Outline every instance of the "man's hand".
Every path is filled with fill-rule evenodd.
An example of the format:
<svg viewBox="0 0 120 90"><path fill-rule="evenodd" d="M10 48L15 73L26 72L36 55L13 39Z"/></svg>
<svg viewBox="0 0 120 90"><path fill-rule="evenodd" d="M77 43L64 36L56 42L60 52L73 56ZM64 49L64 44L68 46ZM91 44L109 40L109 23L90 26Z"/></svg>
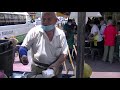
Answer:
<svg viewBox="0 0 120 90"><path fill-rule="evenodd" d="M21 63L24 65L28 65L29 61L28 63L28 59L26 55L23 55L21 58Z"/></svg>
<svg viewBox="0 0 120 90"><path fill-rule="evenodd" d="M53 69L48 69L43 71L42 70L42 74L44 78L53 78L51 77L55 76L54 71Z"/></svg>

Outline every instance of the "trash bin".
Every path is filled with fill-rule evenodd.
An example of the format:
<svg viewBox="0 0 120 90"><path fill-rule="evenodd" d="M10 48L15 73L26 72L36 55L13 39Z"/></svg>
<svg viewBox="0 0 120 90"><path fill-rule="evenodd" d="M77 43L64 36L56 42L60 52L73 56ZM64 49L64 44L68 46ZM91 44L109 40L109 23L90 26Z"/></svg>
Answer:
<svg viewBox="0 0 120 90"><path fill-rule="evenodd" d="M3 70L5 74L9 77L12 75L13 70L14 56L14 49L12 45L12 42L8 40L0 40L0 70Z"/></svg>

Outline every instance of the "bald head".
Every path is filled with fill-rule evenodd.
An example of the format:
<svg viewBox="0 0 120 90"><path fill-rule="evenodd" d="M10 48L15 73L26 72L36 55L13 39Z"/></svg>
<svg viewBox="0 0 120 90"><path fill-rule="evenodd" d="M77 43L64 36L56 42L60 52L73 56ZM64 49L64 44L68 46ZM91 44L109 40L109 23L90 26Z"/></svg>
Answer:
<svg viewBox="0 0 120 90"><path fill-rule="evenodd" d="M56 24L57 20L57 16L56 16L55 12L42 12L42 16L41 20L42 18L42 23L43 25L47 25Z"/></svg>
<svg viewBox="0 0 120 90"><path fill-rule="evenodd" d="M42 17L46 15L52 16L53 18L57 18L56 13L54 12L42 12Z"/></svg>

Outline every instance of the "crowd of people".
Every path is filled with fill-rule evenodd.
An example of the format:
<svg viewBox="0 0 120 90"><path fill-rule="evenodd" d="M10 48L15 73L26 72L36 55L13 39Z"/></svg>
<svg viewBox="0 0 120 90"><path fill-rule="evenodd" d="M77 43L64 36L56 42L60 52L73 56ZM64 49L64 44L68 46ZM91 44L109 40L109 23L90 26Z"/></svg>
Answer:
<svg viewBox="0 0 120 90"><path fill-rule="evenodd" d="M120 60L119 43L117 42L120 42L119 38L118 40L119 35L118 32L120 29L120 24L119 22L115 24L115 22L111 19L113 18L109 17L108 18L106 21L103 17L97 18L93 17L92 19L90 18L88 18L88 22L86 23L85 30L85 40L88 40L90 43L90 47L93 48L97 48L101 57L101 58L104 62L109 61L111 63L115 62L114 61L114 56L116 55L119 61L120 61ZM68 19L68 21L63 25L63 29L65 33L68 44L70 51L71 54L74 54L72 53L73 49L73 45L77 46L77 41L75 37L77 34L77 24L75 22L74 18L72 19Z"/></svg>
<svg viewBox="0 0 120 90"><path fill-rule="evenodd" d="M85 38L93 41L90 43L92 43L91 47L93 48L97 48L99 51L100 55L102 58L102 59L104 62L109 61L111 63L115 62L114 61L114 54L116 54L120 52L115 53L116 51L115 49L119 46L117 45L116 47L116 43L118 42L116 38L117 38L119 29L118 28L118 24L115 25L114 20L113 22L112 18L108 18L108 20L104 20L103 16L102 18L93 18L92 20L88 19L88 23L86 25L86 34L87 34L86 36ZM88 36L89 34L89 37L87 37Z"/></svg>

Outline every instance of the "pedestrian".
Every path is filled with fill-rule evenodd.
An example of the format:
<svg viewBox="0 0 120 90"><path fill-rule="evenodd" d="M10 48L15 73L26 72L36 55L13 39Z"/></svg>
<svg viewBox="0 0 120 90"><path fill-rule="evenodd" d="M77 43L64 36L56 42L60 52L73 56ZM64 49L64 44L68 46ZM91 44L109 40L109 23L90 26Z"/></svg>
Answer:
<svg viewBox="0 0 120 90"><path fill-rule="evenodd" d="M100 18L100 24L101 28L100 26L100 32L103 38L103 34L106 27L106 23L104 19L105 18Z"/></svg>
<svg viewBox="0 0 120 90"><path fill-rule="evenodd" d="M104 35L103 34L106 27L106 23L103 17L101 17L100 20L100 33L103 39L101 43L101 49L102 55L103 57L104 49L104 36L103 38Z"/></svg>
<svg viewBox="0 0 120 90"><path fill-rule="evenodd" d="M74 42L74 36L75 32L74 27L75 26L72 22L72 19L68 19L68 22L64 25L63 29L65 32L67 40L68 45L70 50L70 54L72 55L72 53Z"/></svg>
<svg viewBox="0 0 120 90"><path fill-rule="evenodd" d="M113 57L115 45L115 39L117 35L117 30L115 26L113 26L113 22L110 18L110 20L108 20L107 25L104 31L104 48L103 61L106 61L107 59L107 55L108 57L108 61L111 63L113 63ZM109 57L108 55L109 52Z"/></svg>
<svg viewBox="0 0 120 90"><path fill-rule="evenodd" d="M119 20L118 20L115 26L116 26L118 34L115 39L115 43L114 56L115 59L119 60L119 51L120 39L119 31L120 29L120 24Z"/></svg>
<svg viewBox="0 0 120 90"><path fill-rule="evenodd" d="M97 20L92 20L90 23L91 28L92 26L91 31L89 37L90 40L91 38L91 47L93 48L97 48L99 50L101 57L102 55L102 48L101 50L102 42L103 39L100 33L100 31L98 27L99 21Z"/></svg>
<svg viewBox="0 0 120 90"><path fill-rule="evenodd" d="M31 71L36 75L42 74L44 77L45 78L50 78L54 77L61 78L61 75L63 67L63 62L66 60L68 48L66 37L63 30L60 29L54 26L57 26L55 25L58 19L57 18L55 13L53 12L43 12L42 15L41 21L41 25L39 25L31 29L26 36L19 50L20 57L23 65L27 65L28 63L27 51L31 49L32 53L32 60L31 67Z"/></svg>
<svg viewBox="0 0 120 90"><path fill-rule="evenodd" d="M91 28L90 24L91 20L89 17L88 20L85 26L85 40L86 40L90 39L88 37L90 34L92 26Z"/></svg>

